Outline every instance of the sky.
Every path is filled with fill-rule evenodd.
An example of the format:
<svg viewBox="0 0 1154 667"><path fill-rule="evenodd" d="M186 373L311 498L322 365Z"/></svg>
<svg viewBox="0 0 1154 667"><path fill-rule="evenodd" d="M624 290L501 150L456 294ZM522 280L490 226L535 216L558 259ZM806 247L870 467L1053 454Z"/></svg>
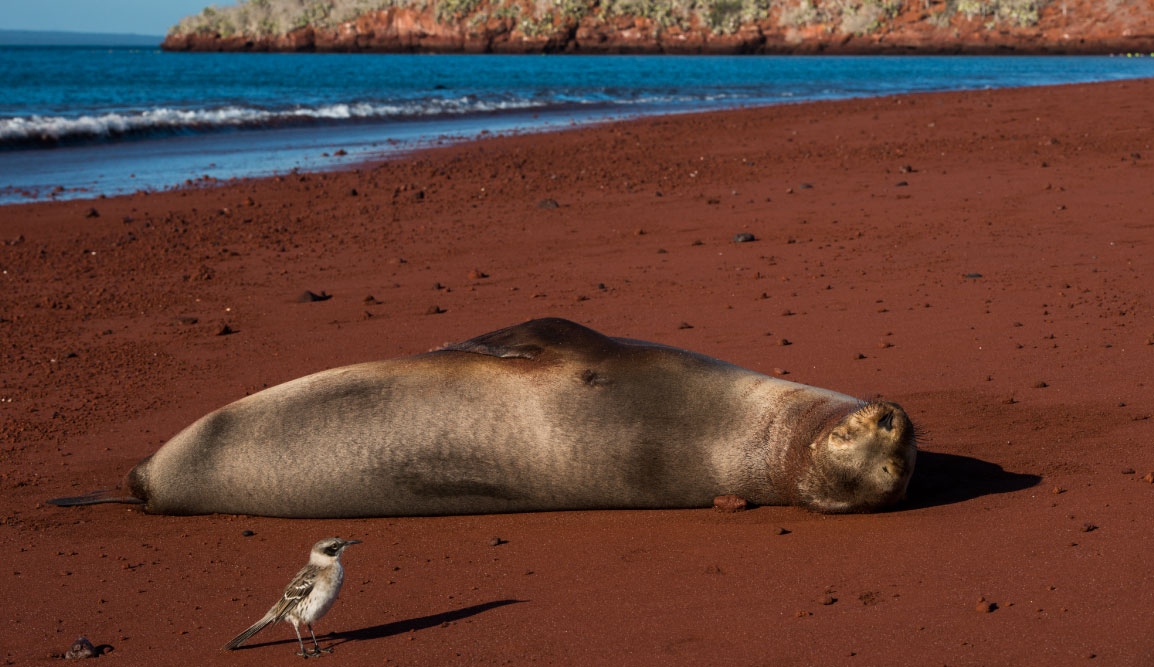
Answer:
<svg viewBox="0 0 1154 667"><path fill-rule="evenodd" d="M232 0L0 0L1 29L117 33L132 33L148 35L163 35L184 16L200 12L203 8L213 4L224 6L235 4Z"/></svg>

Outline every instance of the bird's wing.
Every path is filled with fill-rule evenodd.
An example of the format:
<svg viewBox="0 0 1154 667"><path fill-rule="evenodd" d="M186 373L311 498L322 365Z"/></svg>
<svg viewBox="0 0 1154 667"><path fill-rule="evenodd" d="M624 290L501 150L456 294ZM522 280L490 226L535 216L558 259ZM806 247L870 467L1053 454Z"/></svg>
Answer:
<svg viewBox="0 0 1154 667"><path fill-rule="evenodd" d="M310 564L301 569L290 583L286 587L279 602L270 609L269 614L277 621L281 620L297 607L300 602L308 596L315 586L319 572L319 568Z"/></svg>
<svg viewBox="0 0 1154 667"><path fill-rule="evenodd" d="M309 595L315 585L319 568L310 564L301 569L285 589L280 600L259 620L224 646L224 650L232 650L237 648L245 641L262 630L266 627L282 620L305 598Z"/></svg>

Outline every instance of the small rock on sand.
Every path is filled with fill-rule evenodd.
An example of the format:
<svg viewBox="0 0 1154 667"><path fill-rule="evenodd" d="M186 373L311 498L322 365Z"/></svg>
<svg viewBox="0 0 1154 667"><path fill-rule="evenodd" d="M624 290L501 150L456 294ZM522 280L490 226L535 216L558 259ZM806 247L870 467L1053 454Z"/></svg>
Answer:
<svg viewBox="0 0 1154 667"><path fill-rule="evenodd" d="M319 295L309 290L304 290L295 300L300 303L323 301L330 299L332 296L323 291Z"/></svg>
<svg viewBox="0 0 1154 667"><path fill-rule="evenodd" d="M80 637L75 641L64 655L65 659L82 659L99 657L96 648L86 637Z"/></svg>
<svg viewBox="0 0 1154 667"><path fill-rule="evenodd" d="M752 242L757 240L754 234L746 232L742 233L738 233L733 236L733 243L743 243Z"/></svg>
<svg viewBox="0 0 1154 667"><path fill-rule="evenodd" d="M747 509L748 505L747 501L742 497L732 494L716 496L713 501L713 508L718 511L722 512L731 513L739 512Z"/></svg>

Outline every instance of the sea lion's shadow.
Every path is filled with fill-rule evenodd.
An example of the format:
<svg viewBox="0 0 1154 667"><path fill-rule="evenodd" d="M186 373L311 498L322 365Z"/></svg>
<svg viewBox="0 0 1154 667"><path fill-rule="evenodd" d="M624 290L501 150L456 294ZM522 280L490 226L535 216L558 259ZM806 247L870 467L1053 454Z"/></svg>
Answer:
<svg viewBox="0 0 1154 667"><path fill-rule="evenodd" d="M918 452L914 473L907 491L907 499L893 507L894 511L920 509L962 502L983 496L1018 491L1038 485L1043 478L1039 475L1009 472L999 465L968 456L931 452L922 450Z"/></svg>
<svg viewBox="0 0 1154 667"><path fill-rule="evenodd" d="M526 600L507 599L488 602L445 612L377 625L371 627L339 632L332 632L316 637L326 649L351 641L379 639L411 631L427 629L473 616L495 608L527 601ZM294 637L290 639L271 641L258 644L248 644L240 648L252 648L290 643L296 641ZM307 635L307 631L302 625L301 629L306 647L311 651L311 641Z"/></svg>

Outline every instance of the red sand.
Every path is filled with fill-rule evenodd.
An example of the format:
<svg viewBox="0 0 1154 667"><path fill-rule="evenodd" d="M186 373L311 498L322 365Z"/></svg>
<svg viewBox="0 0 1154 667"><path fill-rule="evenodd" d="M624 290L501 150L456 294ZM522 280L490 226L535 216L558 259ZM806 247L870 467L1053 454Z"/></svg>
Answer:
<svg viewBox="0 0 1154 667"><path fill-rule="evenodd" d="M342 598L318 627L333 664L579 663L588 664L993 664L1154 664L1154 552L1152 416L1154 229L1154 80L1080 86L898 97L645 120L555 134L491 139L349 173L313 175L154 195L0 207L3 511L2 650L10 664L48 661L82 634L131 664L295 664L295 638L284 625L257 635L252 648L225 655L218 648L264 612L321 536L363 539L345 557L348 574ZM249 392L331 366L412 353L541 315L567 317L608 333L681 346L800 382L899 401L927 433L908 504L883 515L823 516L796 509L568 512L501 516L317 521L220 516L152 517L120 504L61 510L44 499L112 487L142 457L195 418ZM296 303L305 289L334 295L323 302ZM737 232L754 232L757 242L733 244Z"/></svg>

